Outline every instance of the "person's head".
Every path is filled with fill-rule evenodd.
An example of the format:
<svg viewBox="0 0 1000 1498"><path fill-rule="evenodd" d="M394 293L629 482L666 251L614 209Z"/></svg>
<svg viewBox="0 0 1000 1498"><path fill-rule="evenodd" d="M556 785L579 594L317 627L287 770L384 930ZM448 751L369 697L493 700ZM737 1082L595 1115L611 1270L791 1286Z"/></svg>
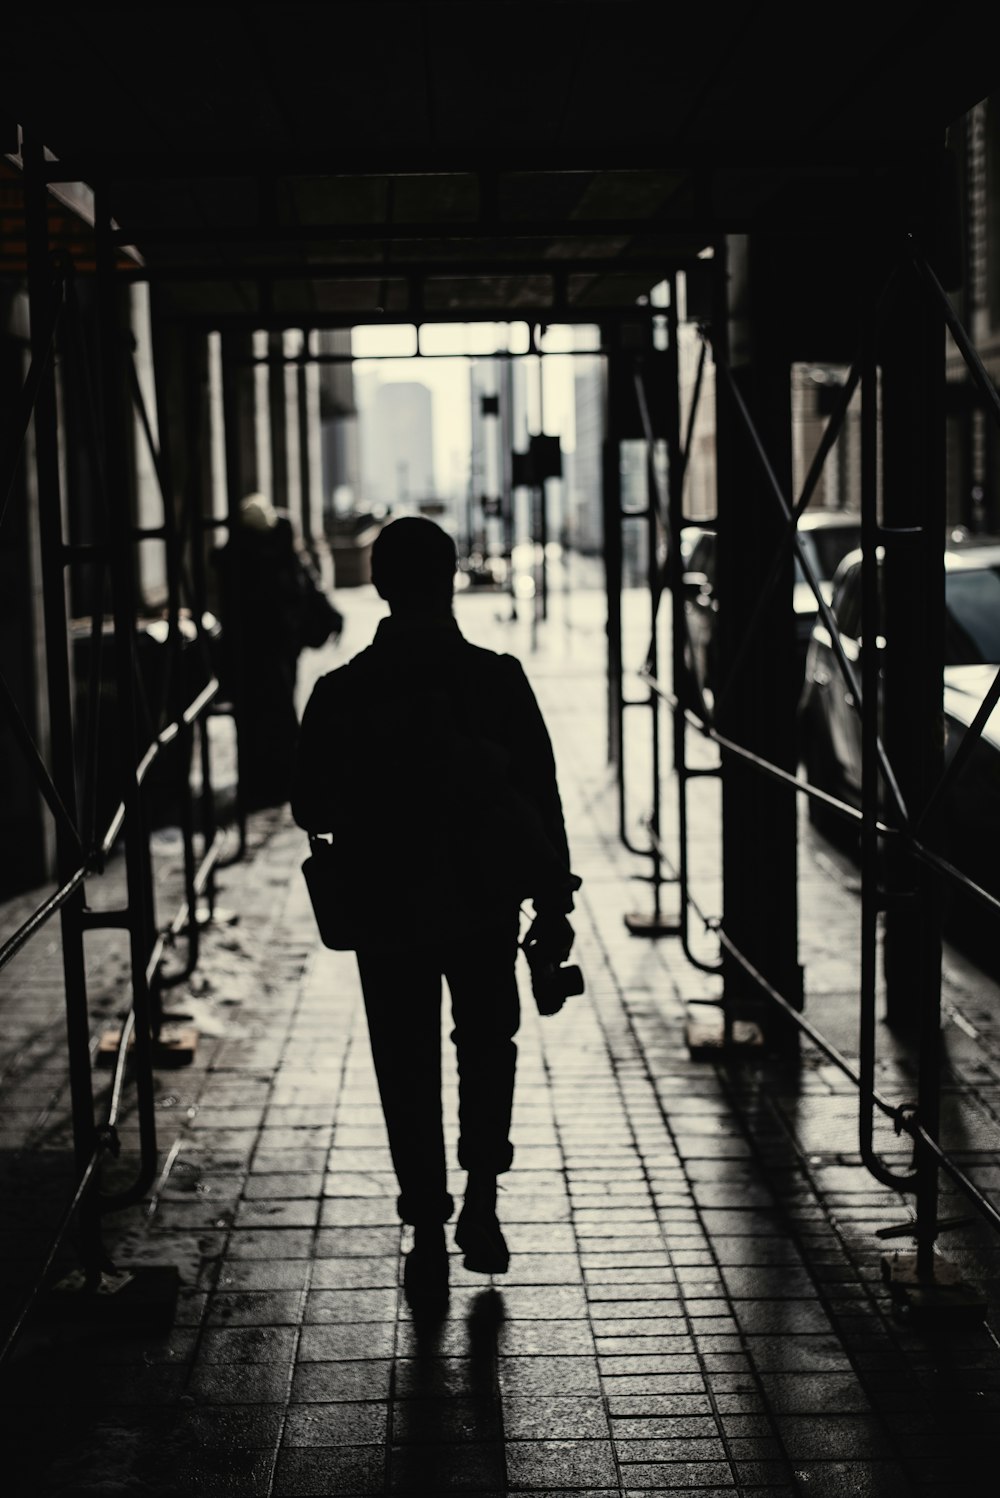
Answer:
<svg viewBox="0 0 1000 1498"><path fill-rule="evenodd" d="M371 575L376 591L388 604L393 613L428 613L451 612L457 557L454 541L438 524L424 517L400 517L384 526L374 541L371 554Z"/></svg>
<svg viewBox="0 0 1000 1498"><path fill-rule="evenodd" d="M270 501L264 494L256 492L248 495L241 502L239 516L242 525L251 531L264 532L271 530L277 525L278 515Z"/></svg>

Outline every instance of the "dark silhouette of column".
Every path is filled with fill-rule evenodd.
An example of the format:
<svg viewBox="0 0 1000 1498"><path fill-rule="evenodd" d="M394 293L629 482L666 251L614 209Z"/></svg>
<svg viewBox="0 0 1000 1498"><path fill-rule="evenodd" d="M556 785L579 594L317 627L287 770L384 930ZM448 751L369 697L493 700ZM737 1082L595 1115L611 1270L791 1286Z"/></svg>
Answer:
<svg viewBox="0 0 1000 1498"><path fill-rule="evenodd" d="M782 513L722 371L717 374L719 667L720 688L725 686L718 726L723 735L791 773L795 772L795 709L793 571L791 551L736 676L727 687L731 667L745 640L746 628L785 528ZM726 935L770 984L797 1008L802 1005L802 977L798 959L797 916L797 808L794 790L724 749L722 756L723 857L723 925ZM790 366L776 245L762 237L728 242L729 293L716 316L714 331L716 355L729 361L733 379L761 439L775 477L787 499L791 496ZM730 1018L752 1017L771 1043L795 1045L798 1031L761 993L757 984L730 952L723 950L724 993Z"/></svg>

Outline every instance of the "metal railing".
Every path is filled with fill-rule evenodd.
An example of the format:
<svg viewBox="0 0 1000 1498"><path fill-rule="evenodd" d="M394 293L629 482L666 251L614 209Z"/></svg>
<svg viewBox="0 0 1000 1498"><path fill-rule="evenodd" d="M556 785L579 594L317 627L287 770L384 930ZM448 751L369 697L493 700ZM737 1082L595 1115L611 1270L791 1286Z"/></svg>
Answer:
<svg viewBox="0 0 1000 1498"><path fill-rule="evenodd" d="M31 355L27 376L0 446L0 524L10 501L30 424L34 426L52 769L48 767L7 683L0 675L0 705L56 826L56 887L0 946L0 972L59 914L60 919L76 1183L41 1264L0 1345L0 1363L11 1353L75 1224L81 1261L91 1284L107 1266L100 1230L101 1215L141 1200L156 1177L157 1147L154 1111L154 1044L163 1023L161 991L189 976L198 961L203 896L211 919L215 876L226 833L216 825L206 718L218 693L207 627L196 485L187 485L183 527L192 538L193 584L184 566L185 537L176 517L167 444L157 445L132 360L125 364L112 229L98 192L97 254L103 420L99 420L72 267L50 264L43 154L38 142L24 141ZM97 1124L84 946L86 932L100 928L126 932L131 953L131 1003L120 1034L103 1124ZM183 849L184 900L171 923L157 931L147 816L147 781L168 745L178 748L176 776ZM63 532L55 362L58 350L79 388L87 452L102 534L70 544ZM134 546L152 539L166 547L167 605L162 694L155 715L149 708L137 657ZM82 768L82 809L78 805L73 701L75 680L66 597L66 570L82 560L94 567ZM163 504L163 525L138 532L133 526L126 460L128 419L133 405L148 444ZM101 705L106 594L110 591L120 799L109 815L99 809L102 736ZM119 1151L118 1129L131 1065L139 1124L139 1158L134 1180L110 1194L100 1191L100 1163ZM94 911L86 903L86 881L101 872L124 836L126 896L120 909ZM184 605L191 614L204 679L190 689L185 682ZM199 741L201 846L197 846L190 769L195 737ZM164 959L182 935L188 940L185 960L174 972L164 972Z"/></svg>

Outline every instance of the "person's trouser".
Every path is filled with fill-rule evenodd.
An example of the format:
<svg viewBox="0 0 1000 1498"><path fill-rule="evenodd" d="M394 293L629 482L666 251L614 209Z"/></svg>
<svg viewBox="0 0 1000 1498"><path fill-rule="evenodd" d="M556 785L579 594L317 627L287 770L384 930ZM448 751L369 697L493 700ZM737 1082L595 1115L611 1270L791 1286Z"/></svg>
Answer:
<svg viewBox="0 0 1000 1498"><path fill-rule="evenodd" d="M464 1170L498 1174L510 1169L514 1152L509 1138L517 1051L514 1039L521 1018L515 970L518 931L516 916L501 929L437 946L397 945L388 938L384 947L368 947L357 952L374 1062L392 1159L399 1187L398 1210L402 1221L416 1225L445 1222L455 1205L448 1191L441 1094L441 976L449 986L459 1079L459 1164Z"/></svg>

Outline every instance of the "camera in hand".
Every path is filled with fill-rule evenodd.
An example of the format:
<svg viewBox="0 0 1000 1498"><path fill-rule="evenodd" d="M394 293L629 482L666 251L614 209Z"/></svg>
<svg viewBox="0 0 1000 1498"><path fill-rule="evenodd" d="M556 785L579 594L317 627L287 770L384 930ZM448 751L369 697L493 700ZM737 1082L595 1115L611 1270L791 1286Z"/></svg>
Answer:
<svg viewBox="0 0 1000 1498"><path fill-rule="evenodd" d="M559 1012L567 997L584 993L584 982L582 972L578 965L567 965L547 957L536 948L526 947L532 990L538 1011L542 1015L550 1015Z"/></svg>

